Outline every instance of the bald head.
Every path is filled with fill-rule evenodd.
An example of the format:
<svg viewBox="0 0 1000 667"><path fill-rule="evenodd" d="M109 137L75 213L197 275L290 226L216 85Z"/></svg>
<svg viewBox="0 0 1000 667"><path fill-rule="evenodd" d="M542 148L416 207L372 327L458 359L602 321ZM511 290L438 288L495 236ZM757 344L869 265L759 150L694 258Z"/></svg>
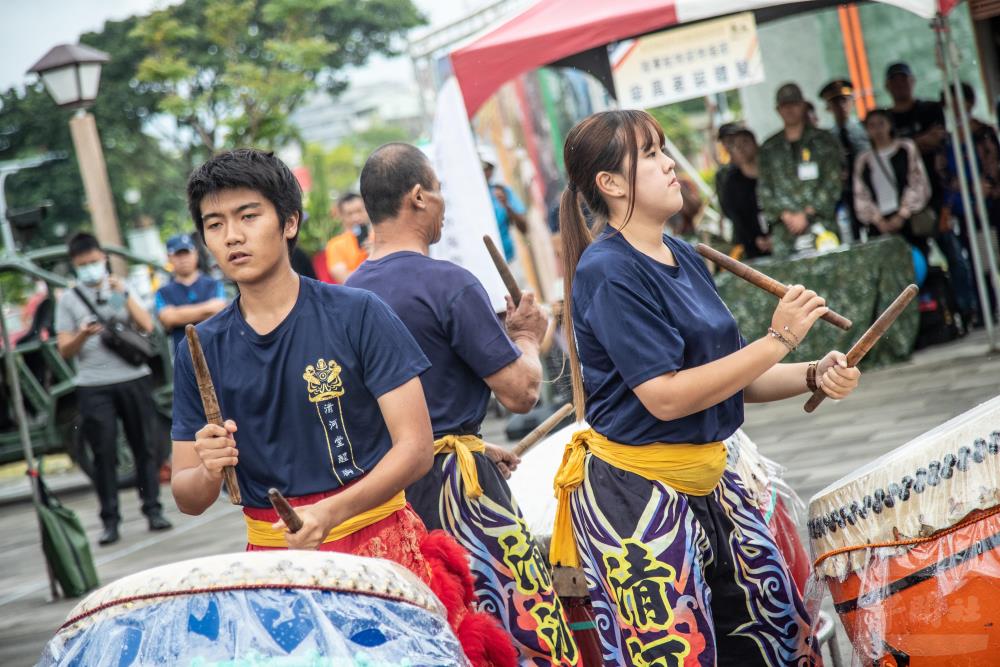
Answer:
<svg viewBox="0 0 1000 667"><path fill-rule="evenodd" d="M362 197L372 223L376 225L399 214L403 197L418 184L427 190L435 189L435 178L433 169L426 155L419 149L409 144L401 143L390 143L378 148L366 161L360 176L360 188Z"/></svg>

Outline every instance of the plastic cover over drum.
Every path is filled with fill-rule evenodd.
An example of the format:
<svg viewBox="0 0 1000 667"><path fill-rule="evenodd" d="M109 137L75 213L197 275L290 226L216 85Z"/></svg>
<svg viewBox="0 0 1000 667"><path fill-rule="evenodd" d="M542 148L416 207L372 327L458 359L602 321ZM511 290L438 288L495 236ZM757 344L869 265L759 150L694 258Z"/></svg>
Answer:
<svg viewBox="0 0 1000 667"><path fill-rule="evenodd" d="M1000 396L973 409L920 436L824 489L811 500L808 529L818 577L824 579L857 654L869 665L1000 665L1000 479Z"/></svg>
<svg viewBox="0 0 1000 667"><path fill-rule="evenodd" d="M234 667L238 665L362 665L370 667L469 665L435 595L411 573L394 562L325 552L275 551L230 554L190 560L141 572L99 589L78 605L44 651L39 665L186 665Z"/></svg>

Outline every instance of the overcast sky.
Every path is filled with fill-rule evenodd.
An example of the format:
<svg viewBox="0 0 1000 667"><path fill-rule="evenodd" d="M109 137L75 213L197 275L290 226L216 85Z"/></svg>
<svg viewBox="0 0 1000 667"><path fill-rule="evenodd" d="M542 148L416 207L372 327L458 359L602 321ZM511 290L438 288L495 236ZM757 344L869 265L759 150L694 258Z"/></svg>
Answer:
<svg viewBox="0 0 1000 667"><path fill-rule="evenodd" d="M109 19L120 19L175 4L176 0L0 0L0 91L30 81L26 71L52 47L62 43L75 43L81 33L97 30ZM459 18L470 9L484 4L486 0L414 0L416 5L429 17L431 25L440 25ZM383 58L378 60L355 76L378 79L398 78L397 73L409 77L411 69L408 59L387 62Z"/></svg>

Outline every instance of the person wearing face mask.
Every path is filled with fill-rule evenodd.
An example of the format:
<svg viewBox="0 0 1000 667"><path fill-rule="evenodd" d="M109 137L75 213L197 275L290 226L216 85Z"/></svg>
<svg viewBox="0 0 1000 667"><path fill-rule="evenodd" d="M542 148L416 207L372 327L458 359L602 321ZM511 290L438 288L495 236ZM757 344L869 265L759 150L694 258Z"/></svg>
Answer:
<svg viewBox="0 0 1000 667"><path fill-rule="evenodd" d="M151 399L150 370L146 364L132 365L106 346L100 339L102 328L85 299L100 313L102 319L129 322L146 333L153 330L152 317L128 291L121 280L107 272L107 257L94 236L81 232L68 241L68 253L78 280L76 288L66 290L58 301L55 320L58 350L63 358L76 360L77 374L75 379L84 439L92 451L94 462L94 481L98 496L103 530L98 540L101 546L118 542L121 519L117 489L116 452L119 419L122 424L135 461L138 491L142 502L142 511L152 532L173 527L165 517L159 499L158 462L147 425L152 422L155 409Z"/></svg>

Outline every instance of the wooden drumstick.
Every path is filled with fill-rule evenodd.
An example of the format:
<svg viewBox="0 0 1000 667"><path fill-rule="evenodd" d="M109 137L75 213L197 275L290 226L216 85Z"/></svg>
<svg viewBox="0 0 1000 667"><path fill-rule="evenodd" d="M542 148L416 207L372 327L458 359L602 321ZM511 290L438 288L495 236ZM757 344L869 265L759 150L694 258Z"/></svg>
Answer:
<svg viewBox="0 0 1000 667"><path fill-rule="evenodd" d="M703 243L696 244L696 250L700 255L740 278L776 296L780 299L784 297L788 290L787 286L739 261L728 256ZM830 310L820 318L846 331L852 327L852 321L833 311Z"/></svg>
<svg viewBox="0 0 1000 667"><path fill-rule="evenodd" d="M890 327L907 306L917 295L919 290L916 285L911 284L902 291L890 305L852 347L846 355L848 367L855 367L866 355ZM817 388L805 404L803 409L808 413L812 413L827 396L821 388Z"/></svg>
<svg viewBox="0 0 1000 667"><path fill-rule="evenodd" d="M514 303L515 307L518 306L521 300L521 291L510 270L506 262L502 253L498 249L491 236L485 234L483 239L489 253L500 275L502 280Z"/></svg>
<svg viewBox="0 0 1000 667"><path fill-rule="evenodd" d="M213 382L204 355L197 332L194 325L189 324L184 328L190 352L193 367L207 422L211 424L223 426L223 421ZM229 495L231 503L236 505L243 504L235 470L232 466L225 466L223 470L223 475Z"/></svg>
<svg viewBox="0 0 1000 667"><path fill-rule="evenodd" d="M290 533L296 533L302 528L303 524L302 520L285 498L275 487L268 490L268 496L271 503L276 512Z"/></svg>
<svg viewBox="0 0 1000 667"><path fill-rule="evenodd" d="M557 425L575 409L572 403L567 403L560 408L540 424L521 440L511 451L518 457L522 456L543 438Z"/></svg>

